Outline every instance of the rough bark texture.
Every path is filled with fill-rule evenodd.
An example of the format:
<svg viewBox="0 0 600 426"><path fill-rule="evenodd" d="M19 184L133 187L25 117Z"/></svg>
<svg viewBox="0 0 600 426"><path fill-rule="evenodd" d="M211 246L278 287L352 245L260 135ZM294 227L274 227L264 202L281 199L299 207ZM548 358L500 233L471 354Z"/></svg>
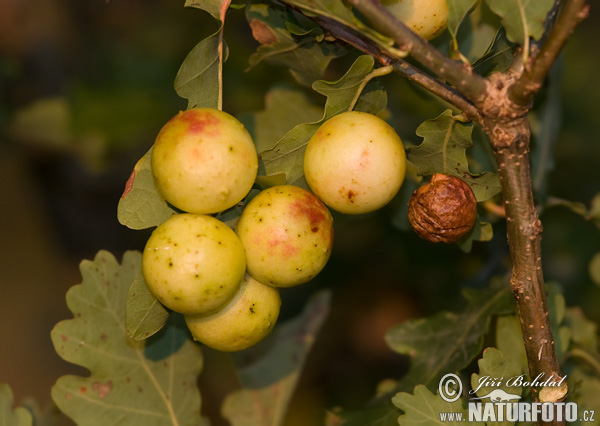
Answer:
<svg viewBox="0 0 600 426"><path fill-rule="evenodd" d="M541 241L542 233L542 225L535 208L531 182L529 153L530 131L527 113L529 106L519 106L511 102L507 94L516 78L510 74L498 74L489 81L488 98L481 106L484 116L483 126L491 141L497 163L506 214L507 236L512 262L511 289L515 298L528 361L529 374L532 380L541 375L544 380L552 378L550 382L558 382L562 378L556 352L555 341L552 333L542 269ZM539 389L533 387L532 391L535 399L539 400ZM558 425L565 423L556 421L550 424Z"/></svg>

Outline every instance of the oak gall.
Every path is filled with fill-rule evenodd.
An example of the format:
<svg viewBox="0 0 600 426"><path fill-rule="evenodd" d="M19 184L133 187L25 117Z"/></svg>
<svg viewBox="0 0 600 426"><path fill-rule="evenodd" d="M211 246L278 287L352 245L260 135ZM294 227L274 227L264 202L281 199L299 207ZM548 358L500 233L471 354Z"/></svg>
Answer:
<svg viewBox="0 0 600 426"><path fill-rule="evenodd" d="M477 201L469 185L462 180L454 176L436 173L432 177L430 182L414 191L409 200L408 219L415 232L422 238L431 242L453 243L459 240L471 230L475 222L477 214Z"/></svg>

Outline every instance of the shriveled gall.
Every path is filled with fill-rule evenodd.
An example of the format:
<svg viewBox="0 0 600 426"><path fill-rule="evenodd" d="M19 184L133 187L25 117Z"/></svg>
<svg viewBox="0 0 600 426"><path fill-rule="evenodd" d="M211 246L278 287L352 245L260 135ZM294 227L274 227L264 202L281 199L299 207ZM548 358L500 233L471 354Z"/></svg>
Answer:
<svg viewBox="0 0 600 426"><path fill-rule="evenodd" d="M453 243L465 236L472 228L475 222L477 213L477 201L469 185L458 177L437 173L432 176L431 182L416 189L411 196L409 202L408 218L414 231L422 238L431 242Z"/></svg>

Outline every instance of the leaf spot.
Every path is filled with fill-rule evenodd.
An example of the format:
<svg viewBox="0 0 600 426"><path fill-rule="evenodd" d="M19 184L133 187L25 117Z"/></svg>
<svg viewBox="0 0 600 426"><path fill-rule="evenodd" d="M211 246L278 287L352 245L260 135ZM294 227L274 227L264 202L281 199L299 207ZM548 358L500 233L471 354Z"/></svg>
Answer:
<svg viewBox="0 0 600 426"><path fill-rule="evenodd" d="M95 381L92 385L92 389L96 392L97 392L99 398L104 398L112 391L113 385L112 381L108 380L107 382L103 383L99 381Z"/></svg>
<svg viewBox="0 0 600 426"><path fill-rule="evenodd" d="M277 41L277 37L269 27L268 25L261 21L254 19L249 24L251 28L252 34L255 40L262 44L268 45L273 43Z"/></svg>

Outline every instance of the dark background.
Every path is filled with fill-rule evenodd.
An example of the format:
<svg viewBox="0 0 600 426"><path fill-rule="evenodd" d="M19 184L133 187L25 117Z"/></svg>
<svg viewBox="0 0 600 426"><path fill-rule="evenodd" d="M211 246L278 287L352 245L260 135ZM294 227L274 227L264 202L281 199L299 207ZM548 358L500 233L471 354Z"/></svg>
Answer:
<svg viewBox="0 0 600 426"><path fill-rule="evenodd" d="M103 248L120 258L125 250L142 249L149 231L131 231L116 222L116 207L125 182L138 158L146 152L163 123L187 104L173 91L173 80L182 61L195 44L216 29L214 21L203 11L183 8L183 3L164 0L0 0L0 383L9 382L18 402L31 395L44 407L50 402L50 387L60 375L77 370L56 356L48 333L58 321L71 317L64 300L69 287L80 282L78 264ZM407 362L384 346L383 334L392 325L403 320L461 307L460 288L485 285L490 275L507 271L505 231L498 225L493 241L476 245L467 255L454 246L433 246L389 225L390 208L377 213L358 218L341 218L336 224L336 241L330 264L314 282L285 292L282 320L297 313L311 293L320 288L333 288L333 311L310 357L287 424L313 424L322 418L322 410L336 405L356 407L365 402L381 379L400 376ZM562 63L562 125L554 152L555 162L548 183L547 194L587 204L599 190L600 153L598 115L600 100L597 76L600 58L590 41L598 39L598 11L592 9L592 16L581 25L566 49ZM563 284L567 305L581 305L587 316L600 321L600 292L588 275L590 257L600 250L600 230L564 207L543 211L545 279ZM263 109L263 95L277 77L292 83L286 71L263 64L244 74L248 57L256 45L249 32L241 10L229 12L225 35L230 47L230 58L225 67L224 109L233 114ZM236 385L225 357L207 350L207 365L202 377L204 411L217 414L222 394ZM418 142L414 134L421 111L411 111L394 123L403 139Z"/></svg>

